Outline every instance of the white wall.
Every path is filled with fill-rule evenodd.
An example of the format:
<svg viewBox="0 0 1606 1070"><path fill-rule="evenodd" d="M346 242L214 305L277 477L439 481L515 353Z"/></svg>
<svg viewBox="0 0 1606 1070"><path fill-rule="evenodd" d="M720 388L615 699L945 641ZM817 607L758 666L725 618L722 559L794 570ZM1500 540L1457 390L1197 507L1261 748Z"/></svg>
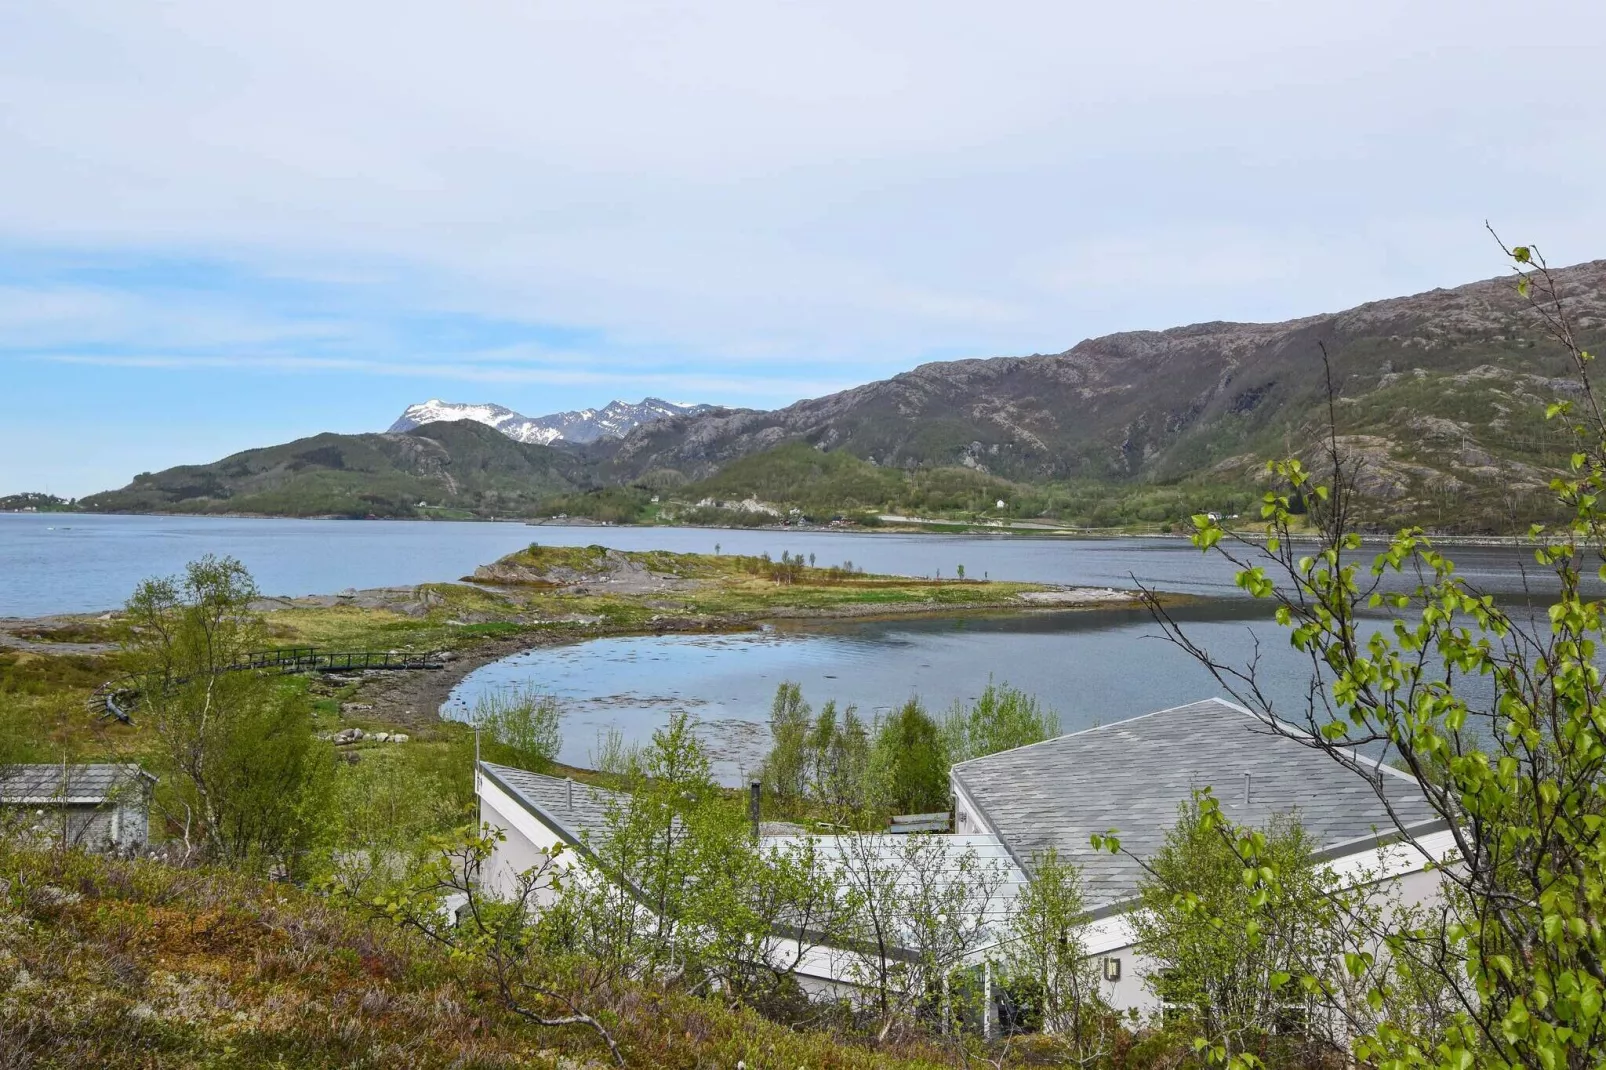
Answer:
<svg viewBox="0 0 1606 1070"><path fill-rule="evenodd" d="M1368 848L1328 863L1341 885L1373 887L1408 907L1439 901L1442 894L1442 873L1424 869L1427 860L1419 850L1398 843L1385 849ZM1154 973L1157 964L1136 951L1134 933L1123 915L1094 922L1088 933L1088 949L1094 959L1117 958L1121 961L1119 981L1104 984L1104 993L1111 1006L1119 1011L1134 1009L1145 1019L1158 1013L1162 1005L1148 989L1147 980ZM1422 837L1419 843L1436 860L1443 860L1453 848L1453 838L1447 831Z"/></svg>
<svg viewBox="0 0 1606 1070"><path fill-rule="evenodd" d="M494 848L482 870L481 879L486 892L497 898L510 898L520 892L520 875L546 863L562 840L556 832L537 817L518 800L502 790L493 780L476 773L481 825L502 831L504 838ZM559 852L555 866L565 872L577 862L572 848ZM543 907L550 904L555 896L550 892L541 892L532 899L532 906Z"/></svg>
<svg viewBox="0 0 1606 1070"><path fill-rule="evenodd" d="M990 827L980 813L974 802L965 791L957 779L951 777L950 783L955 799L955 835L980 835L995 834L995 830Z"/></svg>

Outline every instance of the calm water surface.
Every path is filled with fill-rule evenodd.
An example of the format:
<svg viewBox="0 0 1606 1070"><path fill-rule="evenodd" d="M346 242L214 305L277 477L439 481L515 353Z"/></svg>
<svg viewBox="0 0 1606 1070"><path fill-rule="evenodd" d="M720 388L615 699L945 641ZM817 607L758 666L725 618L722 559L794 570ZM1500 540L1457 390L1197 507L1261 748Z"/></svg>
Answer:
<svg viewBox="0 0 1606 1070"><path fill-rule="evenodd" d="M1202 555L1181 540L1141 539L1066 540L1013 537L866 534L609 527L536 527L523 524L35 514L0 514L0 617L103 610L123 604L140 579L177 572L187 562L207 553L236 556L250 568L264 593L279 595L333 593L346 589L451 580L534 541L555 545L602 544L617 548L753 554L812 553L820 565L851 561L871 572L953 576L961 564L969 576L1093 585L1131 586L1132 577L1163 590L1206 595L1238 595L1230 568L1217 557ZM1453 553L1466 577L1488 590L1508 594L1522 590L1517 566L1527 559L1521 550L1464 547Z"/></svg>
<svg viewBox="0 0 1606 1070"><path fill-rule="evenodd" d="M454 579L529 542L706 552L814 554L819 565L851 561L871 572L953 576L961 563L969 576L1128 587L1134 579L1160 590L1216 597L1180 611L1191 636L1215 655L1239 662L1258 654L1267 688L1291 713L1299 710L1309 667L1287 647L1285 634L1233 585L1231 567L1176 539L1093 540L601 527L535 527L513 524L0 514L0 617L90 611L119 606L142 578L174 572L203 553L230 554L244 561L267 593L294 595ZM611 638L526 652L478 670L463 681L441 712L460 717L485 691L529 684L559 697L566 711L563 759L589 765L600 733L612 727L642 742L677 709L700 720L726 780L734 782L765 753L769 702L781 680L798 681L815 707L830 697L874 715L917 695L934 711L974 698L991 678L1025 688L1057 710L1067 731L1221 693L1219 685L1190 658L1165 641L1144 610L1125 609L949 619L823 622L742 635ZM1461 547L1452 552L1467 579L1509 601L1521 598L1525 587L1520 550Z"/></svg>
<svg viewBox="0 0 1606 1070"><path fill-rule="evenodd" d="M616 728L627 740L642 743L677 710L695 718L725 783L740 783L768 751L768 711L778 683L795 680L816 710L827 698L858 706L867 720L917 695L933 713L972 699L993 679L1034 693L1059 714L1062 730L1073 731L1226 692L1197 662L1166 640L1145 610L1036 613L1029 616L842 622L740 635L609 638L528 651L478 669L461 683L441 711L447 717L467 717L476 699L486 692L526 686L557 696L564 711L562 761L592 767L602 733ZM1176 615L1192 640L1230 664L1246 664L1258 655L1262 688L1276 699L1283 716L1302 721L1309 667L1257 604L1224 601L1179 609Z"/></svg>

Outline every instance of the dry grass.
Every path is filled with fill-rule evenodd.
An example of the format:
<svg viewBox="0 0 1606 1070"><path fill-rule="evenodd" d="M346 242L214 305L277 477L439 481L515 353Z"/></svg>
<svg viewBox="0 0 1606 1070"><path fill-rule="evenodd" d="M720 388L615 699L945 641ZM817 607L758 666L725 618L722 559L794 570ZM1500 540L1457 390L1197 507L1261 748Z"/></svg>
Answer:
<svg viewBox="0 0 1606 1070"><path fill-rule="evenodd" d="M447 957L384 922L362 917L296 888L252 882L227 873L0 847L0 1067L537 1067L605 1065L605 1052L587 1031L535 1027L502 1009L474 963ZM943 1065L940 1049L878 1050L825 1033L801 1033L697 997L626 987L612 993L603 1009L632 1067L712 1067L909 1068Z"/></svg>

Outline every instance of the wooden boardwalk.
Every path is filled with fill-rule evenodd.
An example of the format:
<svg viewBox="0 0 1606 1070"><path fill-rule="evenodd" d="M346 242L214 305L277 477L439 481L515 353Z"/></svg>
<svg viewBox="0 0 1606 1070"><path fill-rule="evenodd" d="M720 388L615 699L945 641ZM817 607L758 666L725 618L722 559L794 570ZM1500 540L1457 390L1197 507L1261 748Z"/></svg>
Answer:
<svg viewBox="0 0 1606 1070"><path fill-rule="evenodd" d="M414 653L390 651L331 651L313 647L295 647L252 652L217 670L221 673L245 671L275 672L284 674L419 670L437 670L446 667L441 652ZM185 682L188 678L170 680L135 675L109 681L95 690L87 701L91 712L128 724L132 724L132 711L143 693L154 687L168 688Z"/></svg>

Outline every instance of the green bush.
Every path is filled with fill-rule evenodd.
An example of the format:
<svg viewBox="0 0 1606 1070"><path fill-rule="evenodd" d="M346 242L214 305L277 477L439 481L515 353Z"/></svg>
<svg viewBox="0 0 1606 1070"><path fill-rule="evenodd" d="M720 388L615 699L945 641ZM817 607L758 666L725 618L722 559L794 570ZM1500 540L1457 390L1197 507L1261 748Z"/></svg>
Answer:
<svg viewBox="0 0 1606 1070"><path fill-rule="evenodd" d="M949 759L943 735L918 698L912 698L877 726L873 754L873 778L887 805L898 813L926 813L949 809L948 783Z"/></svg>

